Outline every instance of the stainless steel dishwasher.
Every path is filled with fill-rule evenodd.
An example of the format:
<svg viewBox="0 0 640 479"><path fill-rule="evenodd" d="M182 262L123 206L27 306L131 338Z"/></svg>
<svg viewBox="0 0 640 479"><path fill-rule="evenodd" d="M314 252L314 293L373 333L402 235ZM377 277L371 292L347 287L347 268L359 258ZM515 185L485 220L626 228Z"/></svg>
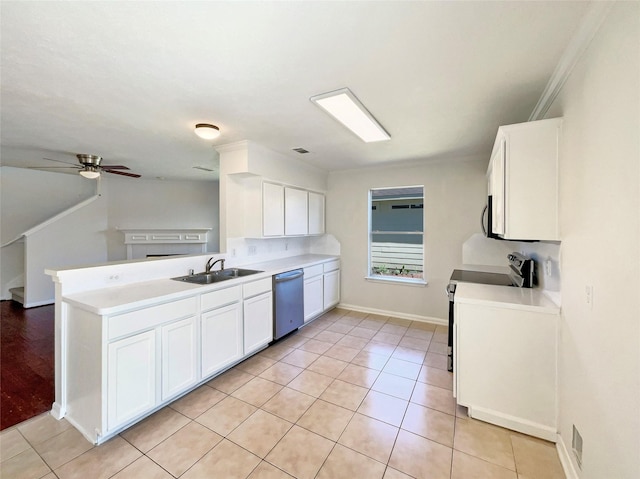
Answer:
<svg viewBox="0 0 640 479"><path fill-rule="evenodd" d="M298 328L304 324L303 283L303 269L298 269L278 274L273 276L273 305L274 327L274 339L278 339Z"/></svg>

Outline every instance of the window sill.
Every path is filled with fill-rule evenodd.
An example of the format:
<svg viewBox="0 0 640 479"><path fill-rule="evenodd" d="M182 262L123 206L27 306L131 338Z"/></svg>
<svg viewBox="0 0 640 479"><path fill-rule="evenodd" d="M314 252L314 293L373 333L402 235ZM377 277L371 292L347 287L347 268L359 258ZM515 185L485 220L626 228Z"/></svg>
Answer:
<svg viewBox="0 0 640 479"><path fill-rule="evenodd" d="M428 283L425 279L406 278L398 278L375 276L366 276L365 279L366 281L383 283L392 284L403 285L417 287L425 287Z"/></svg>

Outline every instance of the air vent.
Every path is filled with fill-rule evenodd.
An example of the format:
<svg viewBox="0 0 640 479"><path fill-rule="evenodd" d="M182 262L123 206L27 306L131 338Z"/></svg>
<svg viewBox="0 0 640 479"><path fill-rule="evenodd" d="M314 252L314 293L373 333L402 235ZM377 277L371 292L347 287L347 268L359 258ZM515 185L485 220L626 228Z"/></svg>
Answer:
<svg viewBox="0 0 640 479"><path fill-rule="evenodd" d="M200 166L194 166L193 169L196 169L204 171L211 172L215 171L215 170L208 168Z"/></svg>
<svg viewBox="0 0 640 479"><path fill-rule="evenodd" d="M297 148L293 148L292 150L297 152L301 154L305 154L310 152L309 151L303 148L299 148L301 147Z"/></svg>
<svg viewBox="0 0 640 479"><path fill-rule="evenodd" d="M582 457L583 441L582 437L575 426L574 424L573 426L572 447L573 453L576 459L576 461L580 469L582 469Z"/></svg>

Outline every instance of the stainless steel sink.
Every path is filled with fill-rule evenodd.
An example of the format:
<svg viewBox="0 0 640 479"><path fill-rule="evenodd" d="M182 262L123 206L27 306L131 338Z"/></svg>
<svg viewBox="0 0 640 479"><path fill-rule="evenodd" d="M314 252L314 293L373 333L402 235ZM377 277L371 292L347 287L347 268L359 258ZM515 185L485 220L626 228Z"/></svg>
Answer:
<svg viewBox="0 0 640 479"><path fill-rule="evenodd" d="M210 284L255 274L263 272L264 271L237 268L226 269L207 273L201 273L173 278L171 279L178 281L182 281L197 284Z"/></svg>

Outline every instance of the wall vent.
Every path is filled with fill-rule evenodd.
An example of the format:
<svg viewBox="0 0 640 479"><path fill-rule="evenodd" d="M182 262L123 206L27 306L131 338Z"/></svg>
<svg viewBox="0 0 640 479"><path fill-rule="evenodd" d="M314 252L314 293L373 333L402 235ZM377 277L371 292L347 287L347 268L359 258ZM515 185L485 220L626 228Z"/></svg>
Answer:
<svg viewBox="0 0 640 479"><path fill-rule="evenodd" d="M310 152L309 151L303 148L299 147L297 148L293 148L292 150L297 152L301 154L305 154Z"/></svg>
<svg viewBox="0 0 640 479"><path fill-rule="evenodd" d="M573 426L572 447L573 453L576 459L579 468L582 469L582 457L583 441L582 437L575 426L574 424Z"/></svg>

